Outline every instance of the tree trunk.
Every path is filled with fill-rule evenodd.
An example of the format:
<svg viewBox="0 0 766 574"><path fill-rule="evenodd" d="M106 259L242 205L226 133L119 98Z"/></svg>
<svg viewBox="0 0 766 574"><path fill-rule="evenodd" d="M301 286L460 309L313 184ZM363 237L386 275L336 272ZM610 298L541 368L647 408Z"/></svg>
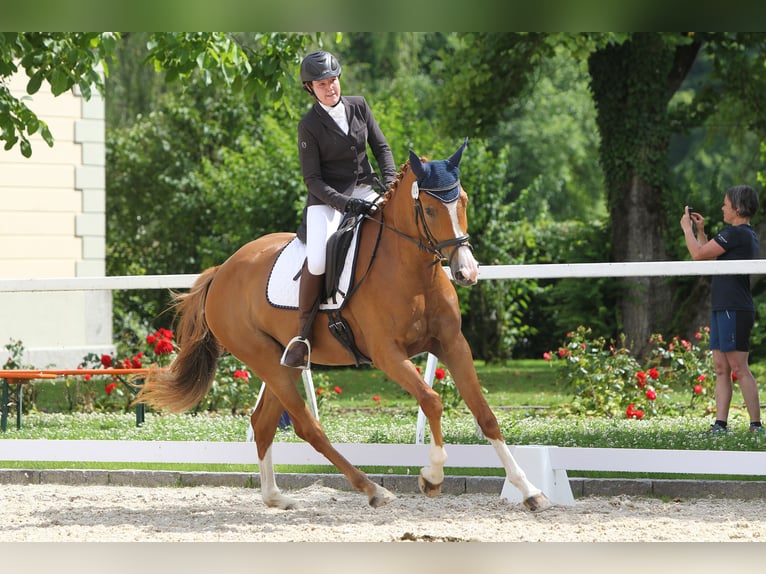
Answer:
<svg viewBox="0 0 766 574"><path fill-rule="evenodd" d="M688 72L699 49L698 43L675 46L666 43L660 33L637 33L621 45L610 45L593 53L589 60L591 87L597 110L597 121L601 138L600 159L604 171L612 230L612 261L662 261L667 259L664 241L665 224L663 192L669 188L670 170L668 163L670 132L668 103ZM672 313L672 292L666 279L661 277L630 277L623 281L625 287L619 307L621 327L634 354L640 357L647 349L649 336L668 327Z"/></svg>

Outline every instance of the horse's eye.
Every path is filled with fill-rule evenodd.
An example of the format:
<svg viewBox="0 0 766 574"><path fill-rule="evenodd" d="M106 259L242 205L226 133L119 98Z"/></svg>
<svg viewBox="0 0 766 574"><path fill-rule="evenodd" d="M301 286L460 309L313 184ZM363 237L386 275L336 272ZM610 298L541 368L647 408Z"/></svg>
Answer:
<svg viewBox="0 0 766 574"><path fill-rule="evenodd" d="M430 218L432 218L436 216L436 213L434 209L430 207L426 207L425 210L426 215Z"/></svg>

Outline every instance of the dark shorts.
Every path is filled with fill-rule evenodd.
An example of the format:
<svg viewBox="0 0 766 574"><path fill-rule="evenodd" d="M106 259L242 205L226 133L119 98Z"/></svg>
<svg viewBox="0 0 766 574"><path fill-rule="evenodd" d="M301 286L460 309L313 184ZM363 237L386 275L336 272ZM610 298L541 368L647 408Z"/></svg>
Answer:
<svg viewBox="0 0 766 574"><path fill-rule="evenodd" d="M718 350L725 353L735 351L750 352L750 337L754 323L755 313L748 311L727 311L712 311L711 317L709 349Z"/></svg>

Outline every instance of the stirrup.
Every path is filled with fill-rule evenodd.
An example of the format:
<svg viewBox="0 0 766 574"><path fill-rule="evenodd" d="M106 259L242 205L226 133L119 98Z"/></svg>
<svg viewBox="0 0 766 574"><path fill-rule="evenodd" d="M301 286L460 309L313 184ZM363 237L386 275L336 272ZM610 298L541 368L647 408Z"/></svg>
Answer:
<svg viewBox="0 0 766 574"><path fill-rule="evenodd" d="M310 370L311 360L311 344L308 339L300 336L296 336L290 340L286 346L280 361L280 365L292 368L297 368L303 370ZM306 361L303 365L296 366L294 367L285 363L286 356L287 354L295 343L301 343L305 344L307 348Z"/></svg>

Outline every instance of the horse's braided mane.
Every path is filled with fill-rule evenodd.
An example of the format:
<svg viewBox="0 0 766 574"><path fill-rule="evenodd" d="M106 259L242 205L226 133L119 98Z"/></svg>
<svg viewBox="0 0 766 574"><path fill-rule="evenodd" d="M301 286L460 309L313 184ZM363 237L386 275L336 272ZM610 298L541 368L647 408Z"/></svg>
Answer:
<svg viewBox="0 0 766 574"><path fill-rule="evenodd" d="M389 201L398 188L406 172L409 168L409 161L402 164L397 174L395 179L390 183L389 188L384 194L379 206L383 207Z"/></svg>
<svg viewBox="0 0 766 574"><path fill-rule="evenodd" d="M383 194L383 199L380 203L381 207L383 207L391 197L395 193L404 177L405 173L410 169L410 164L409 160L402 164L398 173L395 179L391 183L388 190ZM420 159L424 162L429 161L425 158L421 157Z"/></svg>

